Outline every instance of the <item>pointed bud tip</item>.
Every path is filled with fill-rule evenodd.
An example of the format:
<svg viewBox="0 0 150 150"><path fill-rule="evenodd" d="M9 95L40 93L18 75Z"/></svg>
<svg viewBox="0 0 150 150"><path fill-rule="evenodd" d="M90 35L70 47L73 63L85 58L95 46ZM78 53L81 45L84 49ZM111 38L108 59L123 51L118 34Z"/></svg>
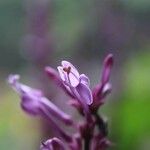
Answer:
<svg viewBox="0 0 150 150"><path fill-rule="evenodd" d="M45 72L48 73L49 73L49 72L51 69L52 68L48 66L47 65L44 69Z"/></svg>
<svg viewBox="0 0 150 150"><path fill-rule="evenodd" d="M108 54L105 58L104 63L105 61L105 64L113 65L114 61L114 57L113 54L109 53L111 54Z"/></svg>
<svg viewBox="0 0 150 150"><path fill-rule="evenodd" d="M57 76L57 71L51 67L47 66L44 68L44 70L48 76L52 78L56 78Z"/></svg>

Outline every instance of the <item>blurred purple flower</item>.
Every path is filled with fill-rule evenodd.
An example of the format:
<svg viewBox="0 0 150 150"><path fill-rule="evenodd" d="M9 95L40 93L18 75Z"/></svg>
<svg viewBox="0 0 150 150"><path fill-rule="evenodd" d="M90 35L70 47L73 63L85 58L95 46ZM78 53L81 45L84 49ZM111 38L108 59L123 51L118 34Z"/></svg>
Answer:
<svg viewBox="0 0 150 150"><path fill-rule="evenodd" d="M25 85L20 83L19 80L19 75L10 75L8 79L9 84L18 92L21 98L21 106L25 112L26 112L32 115L39 115L43 114L40 112L48 112L53 115L58 119L62 121L66 124L72 124L72 121L70 116L65 113L61 110L49 100L45 97L44 96L42 92L40 90L34 89Z"/></svg>

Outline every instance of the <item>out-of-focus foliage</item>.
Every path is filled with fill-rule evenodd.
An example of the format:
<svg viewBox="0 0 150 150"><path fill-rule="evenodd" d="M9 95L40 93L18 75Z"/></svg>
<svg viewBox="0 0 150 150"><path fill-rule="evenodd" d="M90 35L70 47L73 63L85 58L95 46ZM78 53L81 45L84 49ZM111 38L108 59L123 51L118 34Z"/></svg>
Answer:
<svg viewBox="0 0 150 150"><path fill-rule="evenodd" d="M25 20L24 19L24 15L22 7L22 2L18 0L11 0L13 1L5 0L1 0L0 3L0 17L1 21L0 26L0 53L1 51L0 60L0 67L6 69L4 68L14 69L20 67L23 63L24 62L20 57L19 51L18 51L20 43L19 42L22 36L23 32L23 25ZM7 61L6 59L7 57Z"/></svg>
<svg viewBox="0 0 150 150"><path fill-rule="evenodd" d="M130 149L143 150L148 150L149 148L148 144L150 141L150 119L149 115L150 97L150 79L149 81L150 67L149 69L150 63L149 59L150 57L150 53L139 53L136 55L132 56L126 64L123 73L124 79L123 77L124 82L123 87L123 92L121 91L119 98L115 103L113 108L111 108L113 112L112 123L112 134L114 137L116 141L116 147L113 149L119 149L123 150Z"/></svg>

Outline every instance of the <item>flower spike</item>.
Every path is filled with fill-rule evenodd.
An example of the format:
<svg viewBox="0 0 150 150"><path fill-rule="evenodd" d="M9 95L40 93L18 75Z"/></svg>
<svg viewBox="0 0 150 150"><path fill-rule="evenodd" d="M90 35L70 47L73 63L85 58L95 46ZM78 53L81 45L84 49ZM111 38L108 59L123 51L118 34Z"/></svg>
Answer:
<svg viewBox="0 0 150 150"><path fill-rule="evenodd" d="M35 89L23 84L19 81L20 77L19 75L10 75L8 78L8 82L13 89L18 93L21 99L21 106L24 111L29 114L35 116L39 116L45 118L54 131L56 131L61 139L55 137L44 142L43 141L40 147L40 150L66 150L64 149L73 150L83 150L81 149L90 150L97 150L101 149L105 150L113 144L107 139L108 133L108 126L106 121L99 113L99 109L102 104L104 104L106 95L111 92L112 87L109 81L110 79L110 75L111 69L113 65L113 55L109 54L105 59L103 65L102 75L99 83L95 87L91 92L90 85L90 81L88 77L84 74L80 74L76 68L68 61L62 61L60 66L57 67L58 71L50 67L45 67L45 71L50 79L54 81L57 86L64 90L64 92L68 94L71 98L68 104L72 105L77 109L79 113L84 119L75 124L71 116L67 114L60 109L48 99L44 95L41 90ZM67 131L56 121L61 121L66 125L73 128Z"/></svg>

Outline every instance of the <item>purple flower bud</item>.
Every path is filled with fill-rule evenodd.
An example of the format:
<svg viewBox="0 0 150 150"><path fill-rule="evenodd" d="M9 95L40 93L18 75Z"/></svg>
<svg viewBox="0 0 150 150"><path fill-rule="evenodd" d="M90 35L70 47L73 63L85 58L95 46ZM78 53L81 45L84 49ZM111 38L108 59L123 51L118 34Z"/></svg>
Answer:
<svg viewBox="0 0 150 150"><path fill-rule="evenodd" d="M111 84L109 82L110 75L111 69L113 65L113 56L114 55L111 54L107 55L104 61L103 69L102 73L101 82L94 88L93 93L94 101L95 105L99 106L99 105L103 103L103 101L102 101L105 96L109 93L110 93L111 89Z"/></svg>
<svg viewBox="0 0 150 150"><path fill-rule="evenodd" d="M101 80L102 84L104 84L108 82L110 77L110 72L113 65L113 56L114 55L110 54L108 55L107 55L104 61L103 71L102 72L102 76Z"/></svg>
<svg viewBox="0 0 150 150"><path fill-rule="evenodd" d="M54 137L55 138L50 139L45 142L42 143L40 149L41 150L65 150L65 147L63 142L59 139Z"/></svg>
<svg viewBox="0 0 150 150"><path fill-rule="evenodd" d="M73 123L71 117L67 114L65 113L61 110L55 105L45 97L43 95L41 91L36 89L31 88L25 85L20 83L19 80L19 75L10 75L8 79L9 84L18 92L21 98L21 106L25 112L29 113L31 115L41 115L41 111L47 112L52 115L56 118L64 122L65 124L70 125Z"/></svg>

